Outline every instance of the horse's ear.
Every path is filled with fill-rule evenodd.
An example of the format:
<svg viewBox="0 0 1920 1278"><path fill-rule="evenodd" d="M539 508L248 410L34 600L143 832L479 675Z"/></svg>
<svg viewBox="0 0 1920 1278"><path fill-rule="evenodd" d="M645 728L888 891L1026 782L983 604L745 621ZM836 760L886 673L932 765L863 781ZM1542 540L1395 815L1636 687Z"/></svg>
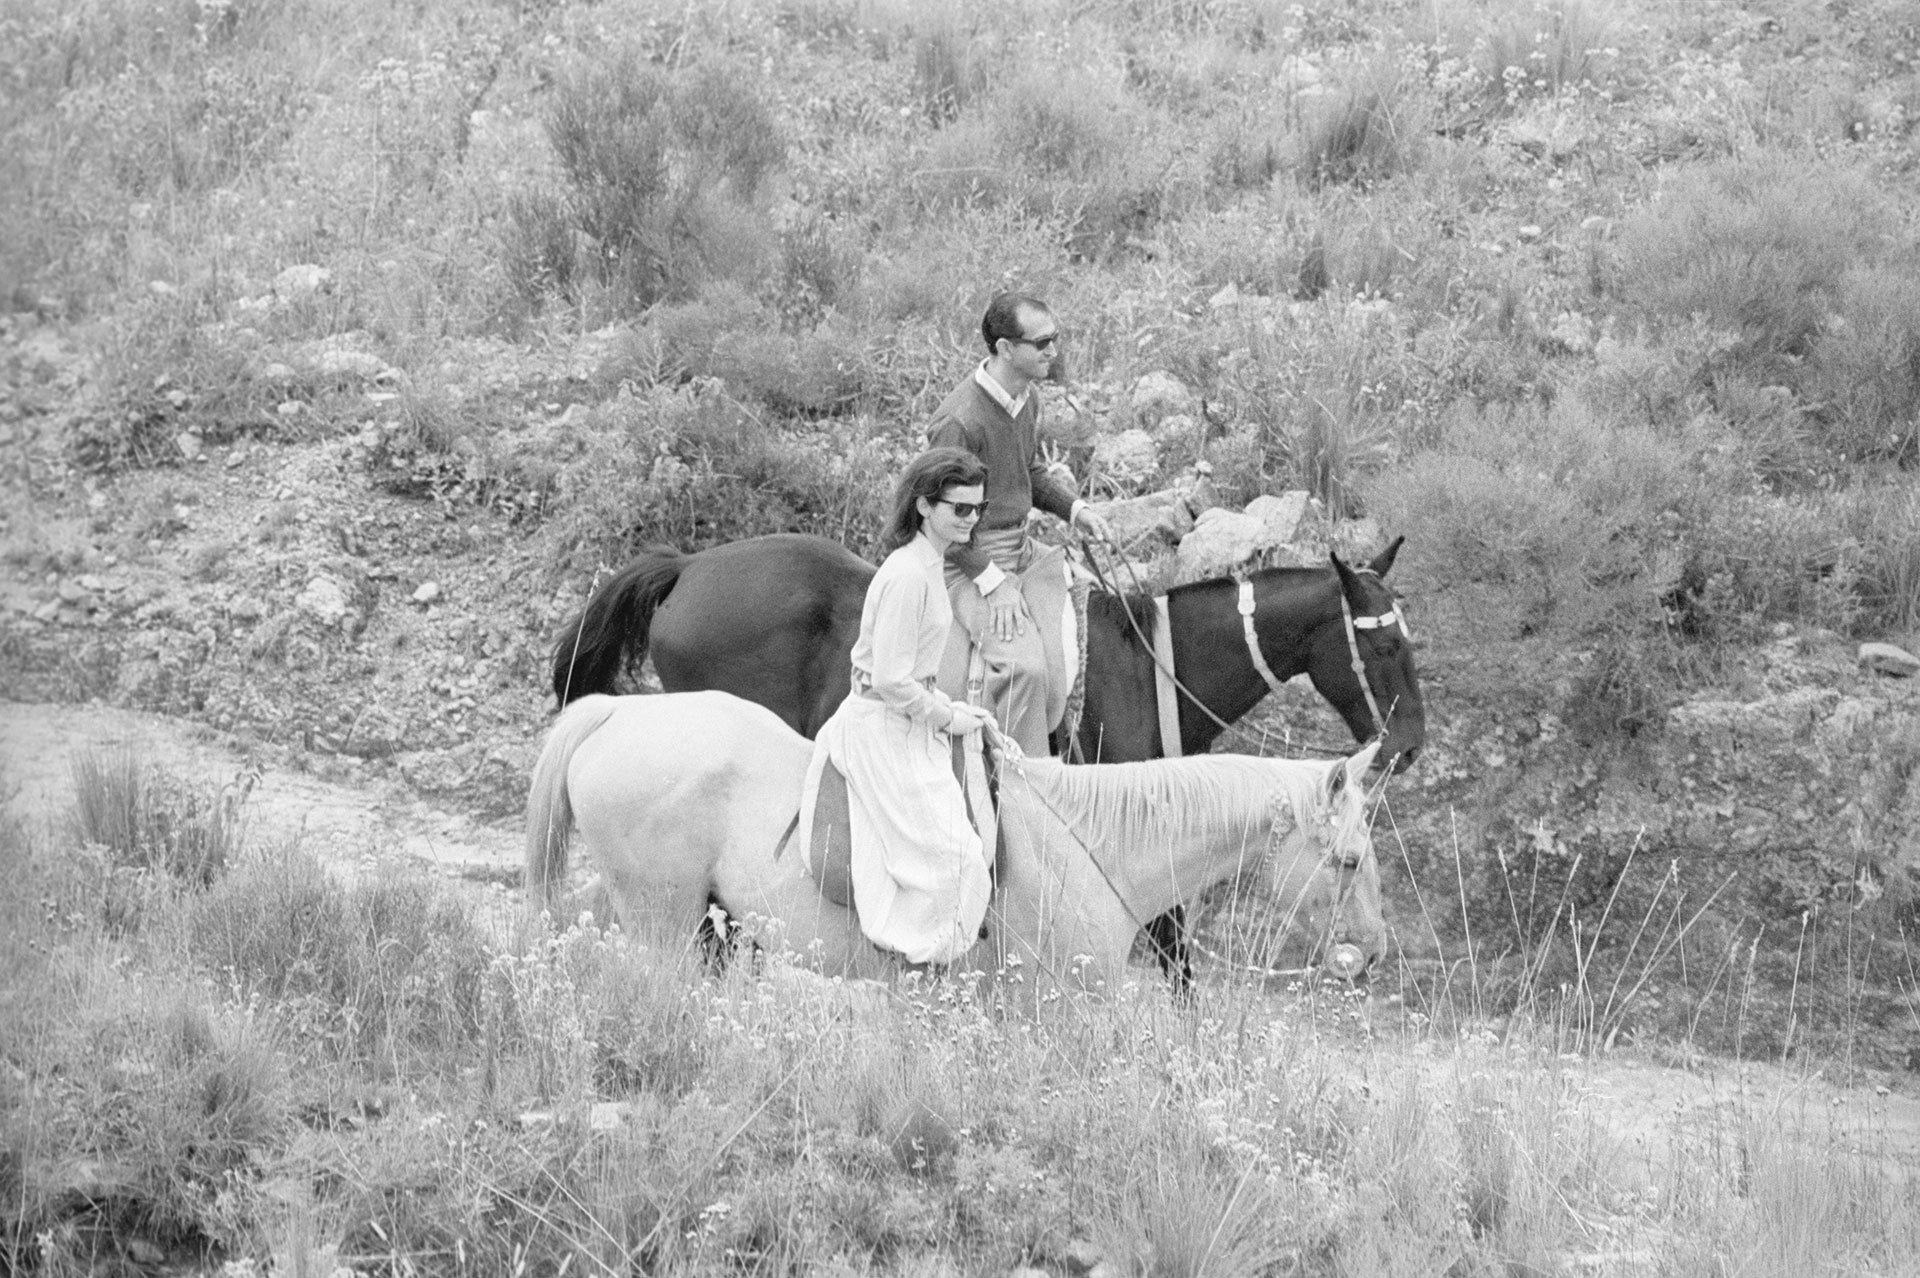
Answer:
<svg viewBox="0 0 1920 1278"><path fill-rule="evenodd" d="M1392 567L1398 552L1406 538L1402 535L1397 537L1378 555L1368 565L1369 569L1377 575L1384 577Z"/></svg>
<svg viewBox="0 0 1920 1278"><path fill-rule="evenodd" d="M1364 612L1366 608L1366 594L1355 571L1341 559L1337 553L1329 551L1330 562L1337 575L1343 593L1356 612Z"/></svg>
<svg viewBox="0 0 1920 1278"><path fill-rule="evenodd" d="M1365 778L1381 745L1380 740L1375 740L1350 757L1340 761L1329 770L1326 786L1326 797L1329 802L1339 799L1349 787L1363 787Z"/></svg>

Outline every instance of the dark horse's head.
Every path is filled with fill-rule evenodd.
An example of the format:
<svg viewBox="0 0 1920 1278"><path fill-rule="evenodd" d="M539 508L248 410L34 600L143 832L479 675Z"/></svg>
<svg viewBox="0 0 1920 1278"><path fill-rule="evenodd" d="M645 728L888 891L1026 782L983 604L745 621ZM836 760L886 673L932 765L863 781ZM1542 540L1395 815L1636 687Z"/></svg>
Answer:
<svg viewBox="0 0 1920 1278"><path fill-rule="evenodd" d="M1404 539L1396 538L1385 550L1363 567L1350 567L1336 555L1330 556L1346 603L1346 616L1320 626L1313 635L1310 674L1317 690L1339 712L1357 741L1384 738L1374 766L1401 771L1412 765L1425 739L1424 709L1410 637L1393 591L1383 581ZM1365 676L1364 690L1352 671L1356 653Z"/></svg>

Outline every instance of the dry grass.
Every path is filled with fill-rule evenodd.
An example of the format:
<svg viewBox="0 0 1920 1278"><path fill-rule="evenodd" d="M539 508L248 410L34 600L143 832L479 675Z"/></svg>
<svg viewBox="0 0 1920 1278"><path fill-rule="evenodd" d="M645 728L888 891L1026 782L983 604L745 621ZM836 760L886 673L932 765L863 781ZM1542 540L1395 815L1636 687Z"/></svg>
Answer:
<svg viewBox="0 0 1920 1278"><path fill-rule="evenodd" d="M1411 1031L1373 1023L1380 1009L1305 981L1296 995L1273 994L1259 981L1206 981L1192 1009L1176 1010L1153 983L1106 1003L1060 1002L1035 1019L1007 1016L968 984L906 979L889 988L825 982L773 960L714 979L684 953L651 951L588 923L556 931L496 932L446 887L397 869L348 886L296 852L248 856L208 894L118 934L87 914L8 912L16 963L6 989L13 1077L3 1119L15 1161L0 1243L52 1273L76 1272L134 1246L206 1264L274 1258L297 1271L448 1273L526 1269L674 1273L815 1271L837 1265L994 1273L1027 1264L1058 1273L1090 1248L1127 1273L1425 1274L1464 1264L1650 1273L1707 1264L1784 1274L1815 1256L1844 1259L1851 1273L1896 1273L1914 1243L1913 1189L1880 1143L1833 1148L1810 1118L1783 1119L1752 1093L1703 1129L1646 1115L1624 1129L1605 1102L1609 1075L1565 1051L1598 1046L1607 1008L1641 996L1628 973L1590 1024L1579 1000L1552 1009L1537 982L1530 1010L1546 1035L1515 1029L1496 1047L1465 1010L1496 998L1490 975L1461 974L1461 1014ZM12 831L4 842L17 900L59 893L61 846ZM73 1158L113 1167L113 1210L77 1211ZM1622 916L1595 925L1653 950L1666 941ZM1652 1131L1659 1157L1630 1152Z"/></svg>

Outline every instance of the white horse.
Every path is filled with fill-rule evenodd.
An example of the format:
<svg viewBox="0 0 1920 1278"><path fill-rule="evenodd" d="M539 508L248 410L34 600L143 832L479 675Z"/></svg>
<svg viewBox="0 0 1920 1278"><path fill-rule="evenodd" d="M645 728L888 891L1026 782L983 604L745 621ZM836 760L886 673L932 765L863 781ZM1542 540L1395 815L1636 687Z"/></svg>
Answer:
<svg viewBox="0 0 1920 1278"><path fill-rule="evenodd" d="M966 961L989 970L1025 969L1043 986L1118 987L1133 938L1145 922L1230 877L1261 869L1281 909L1306 926L1312 944L1353 943L1370 961L1385 952L1378 872L1367 823L1364 779L1375 745L1332 763L1223 754L1122 764L1067 766L1051 760L1022 760L1003 769L1000 791L1003 848L986 941ZM526 839L526 883L532 908L540 912L566 871L572 828L577 827L626 929L689 942L712 902L745 923L756 944L792 950L821 971L865 977L897 970L897 959L868 944L852 911L825 899L785 836L795 818L812 744L765 707L715 690L674 694L583 697L565 708L551 729L532 775Z"/></svg>

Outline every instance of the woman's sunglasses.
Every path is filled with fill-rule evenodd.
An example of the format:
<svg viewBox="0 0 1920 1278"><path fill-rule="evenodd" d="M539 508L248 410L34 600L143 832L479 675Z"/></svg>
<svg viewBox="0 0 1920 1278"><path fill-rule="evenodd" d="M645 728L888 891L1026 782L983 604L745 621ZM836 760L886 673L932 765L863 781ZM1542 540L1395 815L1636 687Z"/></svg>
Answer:
<svg viewBox="0 0 1920 1278"><path fill-rule="evenodd" d="M956 517L964 519L979 515L984 516L989 505L989 501L973 502L959 502L941 498L935 503L948 505Z"/></svg>

